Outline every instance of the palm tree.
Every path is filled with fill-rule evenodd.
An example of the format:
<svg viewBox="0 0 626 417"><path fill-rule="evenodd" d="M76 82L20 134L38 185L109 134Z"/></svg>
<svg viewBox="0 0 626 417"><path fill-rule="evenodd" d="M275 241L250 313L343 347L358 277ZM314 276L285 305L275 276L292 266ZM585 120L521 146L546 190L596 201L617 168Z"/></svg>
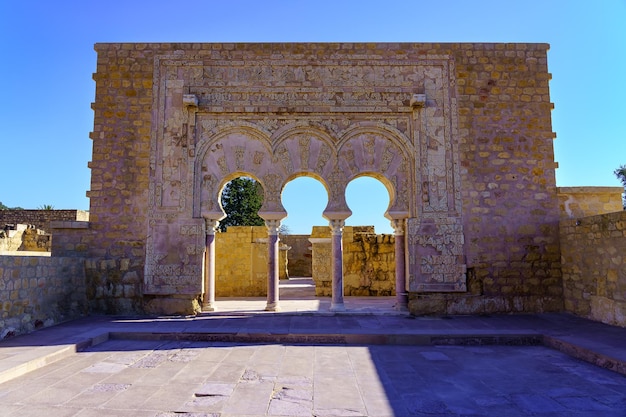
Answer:
<svg viewBox="0 0 626 417"><path fill-rule="evenodd" d="M54 210L54 206L45 204L37 208L40 210Z"/></svg>

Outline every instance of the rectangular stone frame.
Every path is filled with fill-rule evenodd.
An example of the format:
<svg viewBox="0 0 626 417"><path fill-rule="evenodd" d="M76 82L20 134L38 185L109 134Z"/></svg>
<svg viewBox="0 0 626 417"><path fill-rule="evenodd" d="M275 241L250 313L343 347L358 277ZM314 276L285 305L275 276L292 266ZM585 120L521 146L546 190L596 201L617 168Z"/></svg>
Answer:
<svg viewBox="0 0 626 417"><path fill-rule="evenodd" d="M320 93L315 101L315 89L296 88L290 93L265 89L224 86L223 91L213 91L209 101L202 95L207 72L221 65L232 70L244 67L244 62L217 61L204 57L176 53L156 57L154 63L152 139L150 153L151 174L144 293L149 294L196 294L202 292L202 252L204 248L203 222L193 205L195 145L209 125L235 119L257 121L270 125L282 120L314 119L321 120L348 118L352 120L378 120L399 124L409 121L406 134L413 142L413 181L411 185L410 216L407 220L407 249L408 291L413 292L465 291L464 242L461 211L455 72L454 61L449 55L426 55L420 60L383 60L375 62L351 58L342 66L353 69L355 60L363 63L359 68L387 67L392 75L395 67L410 66L422 77L411 87L388 88L374 91L347 85L331 86L342 94L342 107L336 104L333 91ZM425 93L427 100L423 109L407 106L411 93ZM198 94L198 108L184 106L184 94ZM282 66L287 69L304 63L296 59L283 59ZM268 65L262 59L257 64L258 68ZM248 71L254 62L245 62ZM233 117L233 113L242 113L243 117ZM409 195L400 189L399 196ZM338 126L331 123L330 130Z"/></svg>

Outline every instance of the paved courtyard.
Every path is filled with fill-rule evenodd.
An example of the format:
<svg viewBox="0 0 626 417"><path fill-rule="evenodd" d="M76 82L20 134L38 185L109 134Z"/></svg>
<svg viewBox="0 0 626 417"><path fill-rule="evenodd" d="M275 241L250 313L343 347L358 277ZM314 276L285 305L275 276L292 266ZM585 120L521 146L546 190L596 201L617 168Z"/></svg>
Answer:
<svg viewBox="0 0 626 417"><path fill-rule="evenodd" d="M540 346L448 346L247 344L241 345L214 342L111 340L0 385L0 416L159 416L432 416L626 416L626 376L574 359L556 350Z"/></svg>

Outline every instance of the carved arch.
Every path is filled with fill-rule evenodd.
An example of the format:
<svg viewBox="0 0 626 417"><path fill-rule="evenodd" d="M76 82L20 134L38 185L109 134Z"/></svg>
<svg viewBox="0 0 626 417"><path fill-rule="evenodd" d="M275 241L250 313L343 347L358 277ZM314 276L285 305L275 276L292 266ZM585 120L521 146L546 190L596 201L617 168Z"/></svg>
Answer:
<svg viewBox="0 0 626 417"><path fill-rule="evenodd" d="M413 189L412 174L414 164L413 147L405 136L400 132L389 126L382 124L359 124L349 129L343 134L339 144L338 161L339 171L348 173L348 182L360 176L369 175L379 179L386 187L390 196L390 204L386 213L387 218L402 218L409 217L411 210L411 202L408 197Z"/></svg>
<svg viewBox="0 0 626 417"><path fill-rule="evenodd" d="M272 138L273 150L275 157L288 176L301 172L308 172L323 177L330 175L332 166L336 163L336 157L337 153L333 138L326 131L308 124L298 123L285 126L277 131Z"/></svg>
<svg viewBox="0 0 626 417"><path fill-rule="evenodd" d="M267 188L264 182L267 172L272 170L273 165L270 141L268 135L249 126L231 126L220 130L212 136L200 141L194 167L194 217L203 217L216 219L223 218L224 214L219 201L221 189L231 179L244 174L259 180L267 193Z"/></svg>

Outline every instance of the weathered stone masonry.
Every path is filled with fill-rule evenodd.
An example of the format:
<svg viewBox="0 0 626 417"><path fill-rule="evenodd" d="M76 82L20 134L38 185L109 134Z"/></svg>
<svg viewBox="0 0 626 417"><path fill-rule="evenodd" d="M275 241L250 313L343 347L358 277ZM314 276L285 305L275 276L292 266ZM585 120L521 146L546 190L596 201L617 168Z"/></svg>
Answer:
<svg viewBox="0 0 626 417"><path fill-rule="evenodd" d="M396 224L405 285L412 313L444 313L546 311L562 309L557 197L555 184L548 74L545 44L450 44L99 44L94 108L93 154L89 228L77 234L90 259L128 259L140 281L141 310L167 312L194 311L204 292L203 279L206 221L215 222L223 215L218 203L219 189L236 175L250 175L262 183L268 196L260 214L269 221L280 221L285 215L279 196L283 186L295 176L308 175L323 181L330 195L325 214L341 234L341 224L349 215L343 194L347 183L358 175L371 175L383 181L392 196L388 215Z"/></svg>

